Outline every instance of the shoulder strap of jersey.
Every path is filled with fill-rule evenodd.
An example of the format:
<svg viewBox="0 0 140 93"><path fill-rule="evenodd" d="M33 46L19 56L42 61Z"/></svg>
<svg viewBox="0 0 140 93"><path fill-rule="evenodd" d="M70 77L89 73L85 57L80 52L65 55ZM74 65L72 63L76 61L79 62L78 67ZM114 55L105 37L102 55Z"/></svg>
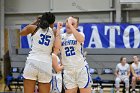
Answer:
<svg viewBox="0 0 140 93"><path fill-rule="evenodd" d="M32 36L36 33L39 28L38 24L36 28L34 31L31 35Z"/></svg>

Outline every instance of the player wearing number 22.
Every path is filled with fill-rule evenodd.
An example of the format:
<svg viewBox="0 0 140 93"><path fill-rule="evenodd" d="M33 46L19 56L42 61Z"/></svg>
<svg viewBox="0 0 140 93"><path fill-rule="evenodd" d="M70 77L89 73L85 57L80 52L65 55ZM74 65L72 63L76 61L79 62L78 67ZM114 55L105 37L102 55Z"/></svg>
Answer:
<svg viewBox="0 0 140 93"><path fill-rule="evenodd" d="M58 22L56 36L57 48L60 49L61 50L62 62L62 63L64 67L64 74L63 76L64 80L65 92L68 93L76 93L78 87L80 89L80 93L91 93L91 79L88 68L88 65L84 58L83 53L83 46L85 37L83 33L78 31L77 28L78 28L79 18L77 17L69 17L66 21L66 33L60 34L60 29L61 29L63 24L62 22ZM58 47L59 45L59 48Z"/></svg>
<svg viewBox="0 0 140 93"><path fill-rule="evenodd" d="M120 59L120 63L117 64L115 73L116 77L115 83L116 87L117 93L119 93L120 82L124 82L125 84L126 89L126 93L130 93L128 92L129 90L129 83L130 69L129 65L126 61L126 58L125 57L121 57Z"/></svg>
<svg viewBox="0 0 140 93"><path fill-rule="evenodd" d="M20 33L20 35L24 36L30 34L32 34L32 45L31 49L32 49L29 54L27 58L26 64L24 70L23 77L25 78L24 81L24 93L34 93L36 81L38 81L39 93L50 93L50 84L52 77L52 57L51 55L55 40L55 36L52 28L53 28L55 20L55 16L51 13L50 12L48 13L44 13L40 18L38 25L31 25L31 24L25 27Z"/></svg>

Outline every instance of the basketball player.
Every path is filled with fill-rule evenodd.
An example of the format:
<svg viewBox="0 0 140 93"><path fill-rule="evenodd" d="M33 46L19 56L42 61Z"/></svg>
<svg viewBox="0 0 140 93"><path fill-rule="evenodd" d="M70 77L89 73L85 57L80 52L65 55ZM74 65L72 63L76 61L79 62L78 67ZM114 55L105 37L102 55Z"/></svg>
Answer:
<svg viewBox="0 0 140 93"><path fill-rule="evenodd" d="M129 65L126 61L126 58L125 57L121 57L120 59L120 63L117 64L115 73L116 77L115 83L117 92L115 93L119 93L120 82L124 82L125 84L126 89L126 93L129 93L129 83L130 69Z"/></svg>
<svg viewBox="0 0 140 93"><path fill-rule="evenodd" d="M51 85L51 93L61 93L62 89L62 72L61 74L63 67L63 66L60 61L59 57L53 53L52 54L52 60L53 64L52 62L53 70L53 75ZM58 66L58 64L59 64L59 65Z"/></svg>
<svg viewBox="0 0 140 93"><path fill-rule="evenodd" d="M135 88L137 80L138 81L140 81L140 64L138 56L133 56L133 62L135 63L132 63L131 68L132 76L133 74L132 81L132 89L133 93L135 93Z"/></svg>
<svg viewBox="0 0 140 93"><path fill-rule="evenodd" d="M66 33L60 35L60 29L61 29L63 24L61 23L62 22L58 23L56 37L57 44L56 44L59 51L59 48L60 48L62 57L62 61L64 68L64 80L65 92L68 93L77 93L77 88L80 88L80 93L91 93L91 78L89 73L89 69L83 55L83 46L85 38L84 34L83 33L78 31L79 18L77 17L69 17L66 22Z"/></svg>
<svg viewBox="0 0 140 93"><path fill-rule="evenodd" d="M25 36L29 34L32 34L32 45L31 49L32 49L29 54L27 58L27 59L23 75L24 79L25 77L24 84L24 93L34 93L36 81L38 81L39 93L49 93L50 91L50 82L52 78L52 57L51 55L53 46L55 39L55 37L52 29L54 25L55 19L55 18L54 14L50 13L45 13L41 16L39 24L37 25L32 24L25 27L20 33L20 35Z"/></svg>

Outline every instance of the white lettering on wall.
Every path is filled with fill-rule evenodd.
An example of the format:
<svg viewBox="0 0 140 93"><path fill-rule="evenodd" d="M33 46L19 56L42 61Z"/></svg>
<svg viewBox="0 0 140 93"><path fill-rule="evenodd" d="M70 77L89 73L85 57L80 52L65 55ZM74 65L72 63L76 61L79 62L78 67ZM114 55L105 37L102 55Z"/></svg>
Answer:
<svg viewBox="0 0 140 93"><path fill-rule="evenodd" d="M115 48L115 38L116 40L115 35L115 31L117 31L117 35L120 35L120 26L105 26L105 34L106 36L109 30L109 36L110 40L109 41L109 45L110 47L108 48Z"/></svg>
<svg viewBox="0 0 140 93"><path fill-rule="evenodd" d="M140 33L139 29L135 26L133 25L129 25L131 26L126 27L124 31L123 37L123 41L126 48L131 48L130 43L129 39L130 41L130 39L129 35L130 37L129 33L130 35L130 30L133 29L134 31L134 44L133 48L138 48L140 43Z"/></svg>
<svg viewBox="0 0 140 93"><path fill-rule="evenodd" d="M99 35L97 26L93 26L91 27L92 29L91 37L89 43L88 48L92 48L91 47L94 43L95 47L96 48L103 48L102 45L101 40Z"/></svg>

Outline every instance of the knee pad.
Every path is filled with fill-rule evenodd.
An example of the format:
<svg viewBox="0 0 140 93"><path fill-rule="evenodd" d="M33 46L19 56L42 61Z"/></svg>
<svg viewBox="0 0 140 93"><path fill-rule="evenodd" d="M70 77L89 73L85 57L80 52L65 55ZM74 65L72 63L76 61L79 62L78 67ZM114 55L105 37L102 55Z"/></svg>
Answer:
<svg viewBox="0 0 140 93"><path fill-rule="evenodd" d="M120 85L120 80L121 82L120 78L116 78L115 82L115 86L118 88Z"/></svg>
<svg viewBox="0 0 140 93"><path fill-rule="evenodd" d="M125 87L129 87L129 79L127 77L125 80L124 78L125 86Z"/></svg>

